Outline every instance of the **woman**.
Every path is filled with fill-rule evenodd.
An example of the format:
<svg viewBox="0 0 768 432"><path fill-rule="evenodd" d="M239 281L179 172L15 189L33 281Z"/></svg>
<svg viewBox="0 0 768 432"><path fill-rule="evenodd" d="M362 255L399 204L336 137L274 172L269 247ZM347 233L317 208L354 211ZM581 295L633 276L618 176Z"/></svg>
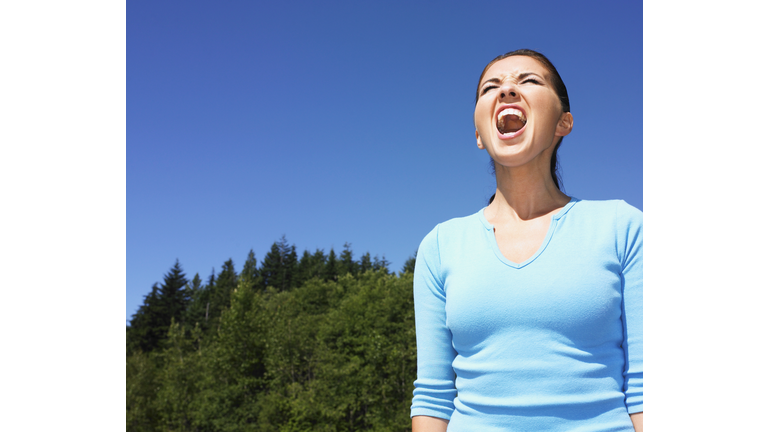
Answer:
<svg viewBox="0 0 768 432"><path fill-rule="evenodd" d="M423 240L418 251L414 282L418 360L418 372L411 411L414 432L441 431L642 431L642 212L621 201L583 201L567 196L558 188L556 151L563 139L574 127L566 89L554 66L542 54L529 50L518 50L495 58L483 71L477 90L474 120L478 148L487 151L493 161L498 187L488 206L471 216L449 220L435 227Z"/></svg>

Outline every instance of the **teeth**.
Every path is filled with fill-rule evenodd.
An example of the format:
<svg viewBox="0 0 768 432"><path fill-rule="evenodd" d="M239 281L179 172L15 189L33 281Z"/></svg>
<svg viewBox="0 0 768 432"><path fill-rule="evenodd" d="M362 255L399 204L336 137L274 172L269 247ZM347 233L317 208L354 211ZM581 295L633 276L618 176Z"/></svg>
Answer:
<svg viewBox="0 0 768 432"><path fill-rule="evenodd" d="M527 120L523 113L519 110L512 108L508 108L503 110L498 114L497 121L501 121L504 116L509 115L514 115L518 117L525 123Z"/></svg>

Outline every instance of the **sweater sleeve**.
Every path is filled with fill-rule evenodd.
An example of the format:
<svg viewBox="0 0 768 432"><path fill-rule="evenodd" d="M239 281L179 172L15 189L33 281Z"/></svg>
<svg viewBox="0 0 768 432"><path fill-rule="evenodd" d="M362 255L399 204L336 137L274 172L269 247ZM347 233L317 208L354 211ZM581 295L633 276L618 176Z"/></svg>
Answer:
<svg viewBox="0 0 768 432"><path fill-rule="evenodd" d="M624 383L625 401L629 414L643 412L643 217L642 212L623 201L619 201L617 205L617 252L622 268L622 278L623 300L622 321L624 328L624 340L622 346L625 353Z"/></svg>
<svg viewBox="0 0 768 432"><path fill-rule="evenodd" d="M456 395L455 376L452 364L457 352L453 349L451 333L446 324L446 296L444 282L441 272L441 264L438 241L439 225L425 237L418 249L414 274L414 299L417 345L417 376L411 410L411 416L425 415L449 420L454 410L454 399Z"/></svg>

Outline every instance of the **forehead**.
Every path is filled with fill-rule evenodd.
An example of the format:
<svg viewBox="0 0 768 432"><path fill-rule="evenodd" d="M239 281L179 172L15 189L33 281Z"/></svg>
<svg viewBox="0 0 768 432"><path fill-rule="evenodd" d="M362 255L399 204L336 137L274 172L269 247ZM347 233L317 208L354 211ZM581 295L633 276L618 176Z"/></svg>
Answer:
<svg viewBox="0 0 768 432"><path fill-rule="evenodd" d="M485 73L481 81L491 78L501 78L508 75L516 76L522 73L529 72L535 73L545 78L549 79L549 74L546 68L537 60L531 57L519 55L515 55L502 59L491 65Z"/></svg>

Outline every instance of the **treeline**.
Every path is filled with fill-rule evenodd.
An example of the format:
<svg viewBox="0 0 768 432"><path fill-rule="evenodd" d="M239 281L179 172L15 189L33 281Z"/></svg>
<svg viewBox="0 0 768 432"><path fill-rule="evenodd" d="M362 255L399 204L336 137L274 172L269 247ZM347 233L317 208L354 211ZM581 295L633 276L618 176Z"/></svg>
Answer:
<svg viewBox="0 0 768 432"><path fill-rule="evenodd" d="M196 275L188 281L178 261L165 276L162 284L155 284L126 329L127 357L127 401L126 422L128 431L388 431L410 430L409 410L416 373L416 356L412 288L414 257L409 259L398 274L390 273L386 259L371 258L368 252L355 261L348 243L341 254L304 251L300 259L284 237L273 245L259 266L251 250L239 275L229 259L218 274L212 273L205 283Z"/></svg>

